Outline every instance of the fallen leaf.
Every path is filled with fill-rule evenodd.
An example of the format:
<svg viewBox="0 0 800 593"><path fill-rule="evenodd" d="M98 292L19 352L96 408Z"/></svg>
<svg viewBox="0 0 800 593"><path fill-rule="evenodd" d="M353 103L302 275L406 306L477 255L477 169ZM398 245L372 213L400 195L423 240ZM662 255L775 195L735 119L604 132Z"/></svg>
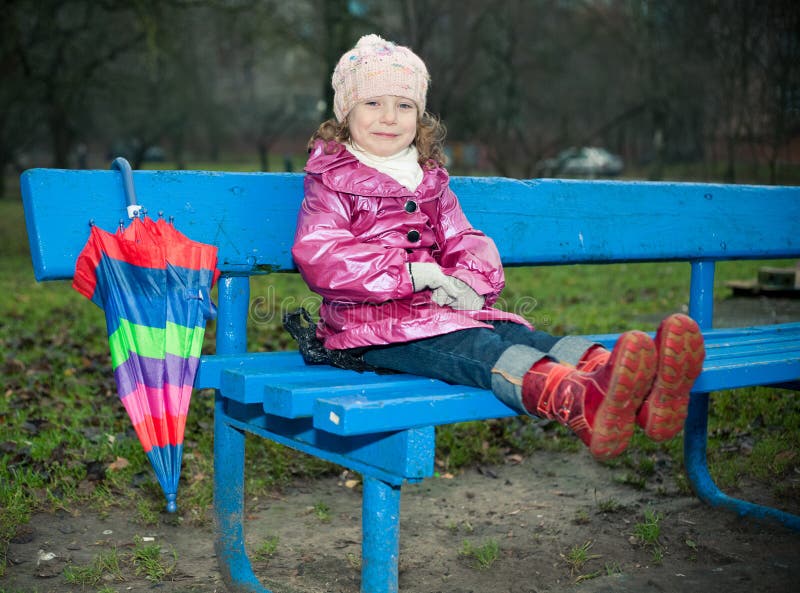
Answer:
<svg viewBox="0 0 800 593"><path fill-rule="evenodd" d="M125 458L117 457L115 461L108 466L108 470L117 471L121 470L130 465L130 462Z"/></svg>

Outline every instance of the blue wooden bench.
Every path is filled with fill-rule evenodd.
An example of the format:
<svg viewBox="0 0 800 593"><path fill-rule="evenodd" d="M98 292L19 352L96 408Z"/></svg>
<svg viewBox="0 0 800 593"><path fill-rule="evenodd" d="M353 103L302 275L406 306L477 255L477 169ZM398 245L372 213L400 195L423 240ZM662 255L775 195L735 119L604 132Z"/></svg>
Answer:
<svg viewBox="0 0 800 593"><path fill-rule="evenodd" d="M397 592L400 493L402 484L417 482L433 474L435 425L500 417L514 414L490 393L411 376L362 374L328 367L307 367L296 352L246 352L246 323L250 304L249 282L252 275L295 270L290 253L297 210L302 198L301 174L140 171L133 173L140 202L152 212L161 211L175 217L177 227L191 238L219 246L221 277L219 285L216 355L203 357L195 387L216 389L214 426L216 546L222 572L232 591L265 591L252 571L243 539L244 437L248 431L363 474L362 592ZM451 183L472 223L495 239L507 267L612 262L682 261L691 263L690 313L705 331L708 356L693 393L685 433L685 461L692 484L701 499L743 515L776 520L800 530L800 517L728 497L713 482L705 465L708 392L755 385L796 384L800 374L800 323L712 330L713 284L716 260L800 258L800 188L661 183L455 178ZM75 260L88 236L90 218L103 229L114 229L126 213L120 172L36 169L23 173L21 183L33 263L38 281L72 277ZM599 336L610 344L615 336Z"/></svg>

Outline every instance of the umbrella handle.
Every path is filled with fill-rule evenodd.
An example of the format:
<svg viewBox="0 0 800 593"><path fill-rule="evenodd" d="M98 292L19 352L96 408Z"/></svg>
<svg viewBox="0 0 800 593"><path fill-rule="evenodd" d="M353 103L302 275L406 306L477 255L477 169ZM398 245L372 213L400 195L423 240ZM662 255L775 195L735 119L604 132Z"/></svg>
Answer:
<svg viewBox="0 0 800 593"><path fill-rule="evenodd" d="M127 206L128 215L131 219L139 215L142 208L139 204L138 206L133 180L131 164L123 157L116 157L111 164L111 170L117 169L121 172L123 185Z"/></svg>

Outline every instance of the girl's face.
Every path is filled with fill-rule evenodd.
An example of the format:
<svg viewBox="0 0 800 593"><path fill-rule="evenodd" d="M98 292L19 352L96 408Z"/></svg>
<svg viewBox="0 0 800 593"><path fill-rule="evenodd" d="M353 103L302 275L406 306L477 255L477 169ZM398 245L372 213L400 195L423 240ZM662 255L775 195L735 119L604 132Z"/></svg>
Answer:
<svg viewBox="0 0 800 593"><path fill-rule="evenodd" d="M384 95L365 100L355 105L348 116L349 129L352 140L364 150L376 156L387 157L395 154L411 145L416 135L417 119L417 106L412 100L394 95Z"/></svg>

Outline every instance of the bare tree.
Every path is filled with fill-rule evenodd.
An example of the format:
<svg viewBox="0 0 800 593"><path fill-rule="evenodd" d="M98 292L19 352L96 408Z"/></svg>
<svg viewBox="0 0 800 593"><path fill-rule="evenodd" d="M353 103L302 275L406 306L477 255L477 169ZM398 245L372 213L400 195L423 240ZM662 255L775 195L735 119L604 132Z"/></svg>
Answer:
<svg viewBox="0 0 800 593"><path fill-rule="evenodd" d="M25 83L30 75L29 66L21 49L22 42L17 24L12 18L2 18L0 22L0 78L3 82L0 86L0 199L5 195L5 171L9 165L16 164L24 152L40 140L43 129L36 111L37 98L34 86ZM4 1L2 5L3 14L7 14L10 9L9 3Z"/></svg>
<svg viewBox="0 0 800 593"><path fill-rule="evenodd" d="M77 0L49 0L41 1L22 0L6 4L4 11L5 26L12 30L17 61L22 66L22 83L35 91L43 120L48 130L54 166L67 167L69 153L80 130L85 127L87 117L86 104L89 90L103 74L105 68L144 39L143 31L129 24L137 22L134 14L121 5Z"/></svg>
<svg viewBox="0 0 800 593"><path fill-rule="evenodd" d="M773 184L777 182L779 158L790 140L800 135L800 35L800 6L795 2L769 2L764 6L765 14L765 34L763 42L763 52L756 61L756 75L759 79L760 87L760 98L759 102L763 109L763 143L766 149L769 172L769 182Z"/></svg>
<svg viewBox="0 0 800 593"><path fill-rule="evenodd" d="M136 166L153 145L168 145L180 167L191 149L207 151L213 161L224 151L254 150L263 169L279 143L290 136L298 146L332 110L331 72L340 56L363 34L375 33L413 48L425 61L433 78L427 104L447 123L451 148L467 142L480 147L490 160L481 171L528 177L537 161L571 145L602 144L649 168L651 178L663 178L668 162L704 160L718 149L724 156L728 181L736 178L743 148L769 164L772 181L777 179L781 154L798 129L798 8L790 0L725 2L721 0L636 1L484 0L295 0L144 0L131 4L85 0L2 0L3 16L0 26L0 168L26 147L48 150L56 166L66 166L75 143L125 143Z"/></svg>

